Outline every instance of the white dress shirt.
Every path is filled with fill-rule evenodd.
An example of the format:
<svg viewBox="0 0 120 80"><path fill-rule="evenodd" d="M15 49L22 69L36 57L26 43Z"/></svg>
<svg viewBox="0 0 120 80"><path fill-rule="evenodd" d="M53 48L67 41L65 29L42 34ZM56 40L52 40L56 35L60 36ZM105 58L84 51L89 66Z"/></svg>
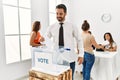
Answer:
<svg viewBox="0 0 120 80"><path fill-rule="evenodd" d="M81 36L78 30L79 30L77 27L73 26L73 24L67 22L63 22L64 37L64 48L69 48L71 52L70 53L70 57L69 55L70 58L68 59L71 59L71 62L76 60L75 47L75 43L74 45L75 41L74 42L75 38L78 45L78 48L80 53L79 54L80 57L83 57L84 53L83 44L81 37ZM59 22L56 22L56 23L50 26L49 27L47 31L46 36L50 38L53 38L54 48L58 48L59 47L58 43L59 45L59 30L60 26Z"/></svg>

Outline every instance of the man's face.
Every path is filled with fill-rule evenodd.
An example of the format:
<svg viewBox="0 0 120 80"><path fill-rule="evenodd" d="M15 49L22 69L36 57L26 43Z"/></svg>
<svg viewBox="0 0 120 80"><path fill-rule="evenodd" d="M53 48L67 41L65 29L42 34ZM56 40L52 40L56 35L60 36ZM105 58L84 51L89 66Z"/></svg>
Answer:
<svg viewBox="0 0 120 80"><path fill-rule="evenodd" d="M60 9L57 8L56 11L56 17L59 22L63 22L65 19L66 14L62 8Z"/></svg>

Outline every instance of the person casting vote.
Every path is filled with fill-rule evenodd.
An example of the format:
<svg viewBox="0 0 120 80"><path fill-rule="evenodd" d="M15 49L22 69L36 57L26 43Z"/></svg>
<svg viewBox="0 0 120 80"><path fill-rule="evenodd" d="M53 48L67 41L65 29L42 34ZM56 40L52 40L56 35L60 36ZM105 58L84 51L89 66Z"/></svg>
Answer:
<svg viewBox="0 0 120 80"><path fill-rule="evenodd" d="M46 34L49 38L53 38L54 48L60 48L58 49L67 48L69 47L69 50L73 53L68 54L72 56L71 58L70 56L71 61L70 59L71 63L70 61L70 67L72 70L72 77L74 74L75 66L75 62L76 58L75 60L76 57L74 49L74 39L75 37L77 44L78 42L78 48L80 53L78 58L78 62L81 64L83 61L84 50L83 47L83 43L78 31L77 27L76 27L71 23L66 21L65 16L66 18L67 13L67 9L65 5L64 4L60 4L56 6L56 14L57 22L55 23L50 26L49 26L48 30Z"/></svg>

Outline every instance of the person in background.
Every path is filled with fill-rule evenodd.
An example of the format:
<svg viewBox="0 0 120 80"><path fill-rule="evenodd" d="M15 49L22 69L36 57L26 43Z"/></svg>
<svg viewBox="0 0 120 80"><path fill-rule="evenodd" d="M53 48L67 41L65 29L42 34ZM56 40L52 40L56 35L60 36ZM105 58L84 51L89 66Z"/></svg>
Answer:
<svg viewBox="0 0 120 80"><path fill-rule="evenodd" d="M104 50L107 51L111 51L109 52L113 51L116 51L117 50L117 46L115 42L112 37L111 33L108 32L104 34L104 40L110 42L108 44L104 45Z"/></svg>
<svg viewBox="0 0 120 80"><path fill-rule="evenodd" d="M93 50L95 50L95 47L92 45ZM88 33L92 34L91 31L88 31Z"/></svg>
<svg viewBox="0 0 120 80"><path fill-rule="evenodd" d="M41 42L43 42L45 40L44 37L42 37L39 31L41 28L40 22L39 21L35 21L33 24L32 29L30 40L30 44L33 48L34 47L42 46Z"/></svg>
<svg viewBox="0 0 120 80"><path fill-rule="evenodd" d="M35 56L34 53L35 51L39 51L39 48L37 47L42 46L44 45L40 43L43 42L45 40L44 37L42 37L39 31L41 27L40 22L41 21L35 21L33 24L30 38L30 45L31 47L32 45L31 50L32 64L32 67L36 66L35 65L35 58L34 60Z"/></svg>
<svg viewBox="0 0 120 80"><path fill-rule="evenodd" d="M82 36L84 47L84 54L83 67L83 80L90 80L90 76L91 70L95 60L95 58L93 50L92 45L96 47L97 48L103 48L103 47L97 44L93 35L89 33L90 26L88 22L87 21L86 19L84 22L84 24L83 22L81 29L82 27L83 33L82 31Z"/></svg>
<svg viewBox="0 0 120 80"><path fill-rule="evenodd" d="M53 38L54 47L56 50L56 48L60 49L63 48L61 49L69 48L70 52L69 56L68 56L70 60L70 67L72 70L72 80L73 80L74 71L75 69L75 65L76 57L74 49L75 49L74 42L74 37L76 40L77 44L79 44L78 47L80 53L78 59L79 64L82 64L83 60L84 51L82 50L84 50L83 47L83 42L80 40L82 40L78 32L77 26L76 28L73 24L66 21L65 18L67 14L67 9L65 5L64 4L60 4L56 6L56 17L58 21L50 26L47 31L46 34L47 37L49 38ZM66 59L68 59L67 57Z"/></svg>

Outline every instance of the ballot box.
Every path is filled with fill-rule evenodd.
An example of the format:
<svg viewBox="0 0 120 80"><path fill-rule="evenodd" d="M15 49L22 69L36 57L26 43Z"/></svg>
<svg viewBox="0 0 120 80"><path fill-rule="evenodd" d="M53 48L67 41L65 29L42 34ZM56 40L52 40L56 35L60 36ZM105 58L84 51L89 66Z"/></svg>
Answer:
<svg viewBox="0 0 120 80"><path fill-rule="evenodd" d="M44 66L53 64L52 61L53 63L52 58L52 53L46 52L35 52L34 55L35 53L34 59L34 63L36 67L38 67L41 66L39 67Z"/></svg>
<svg viewBox="0 0 120 80"><path fill-rule="evenodd" d="M47 49L43 48L45 49L41 48L34 48L33 46L32 51L32 67L29 72L29 80L72 80L72 70L70 69L70 65L63 65L65 53L58 50L52 50L45 48Z"/></svg>
<svg viewBox="0 0 120 80"><path fill-rule="evenodd" d="M66 66L53 64L51 65L47 65L43 67L44 66L38 67L32 67L32 69L30 69L29 74L29 80L72 80L72 71L69 66Z"/></svg>
<svg viewBox="0 0 120 80"><path fill-rule="evenodd" d="M45 64L45 65L48 64L52 64L53 62L52 57L54 52L50 50L42 48L37 47L33 47L31 48L32 58L32 67L38 66L38 67Z"/></svg>
<svg viewBox="0 0 120 80"><path fill-rule="evenodd" d="M69 54L72 54L71 51L65 50L63 51L58 49L54 50L52 50L45 48L47 49L39 48L33 48L32 57L32 67L36 67L34 66L38 67L44 65L42 66L49 64L56 64L65 65L69 65L69 63L73 61L70 61L75 59L71 59L75 57ZM77 57L76 58L77 60Z"/></svg>

